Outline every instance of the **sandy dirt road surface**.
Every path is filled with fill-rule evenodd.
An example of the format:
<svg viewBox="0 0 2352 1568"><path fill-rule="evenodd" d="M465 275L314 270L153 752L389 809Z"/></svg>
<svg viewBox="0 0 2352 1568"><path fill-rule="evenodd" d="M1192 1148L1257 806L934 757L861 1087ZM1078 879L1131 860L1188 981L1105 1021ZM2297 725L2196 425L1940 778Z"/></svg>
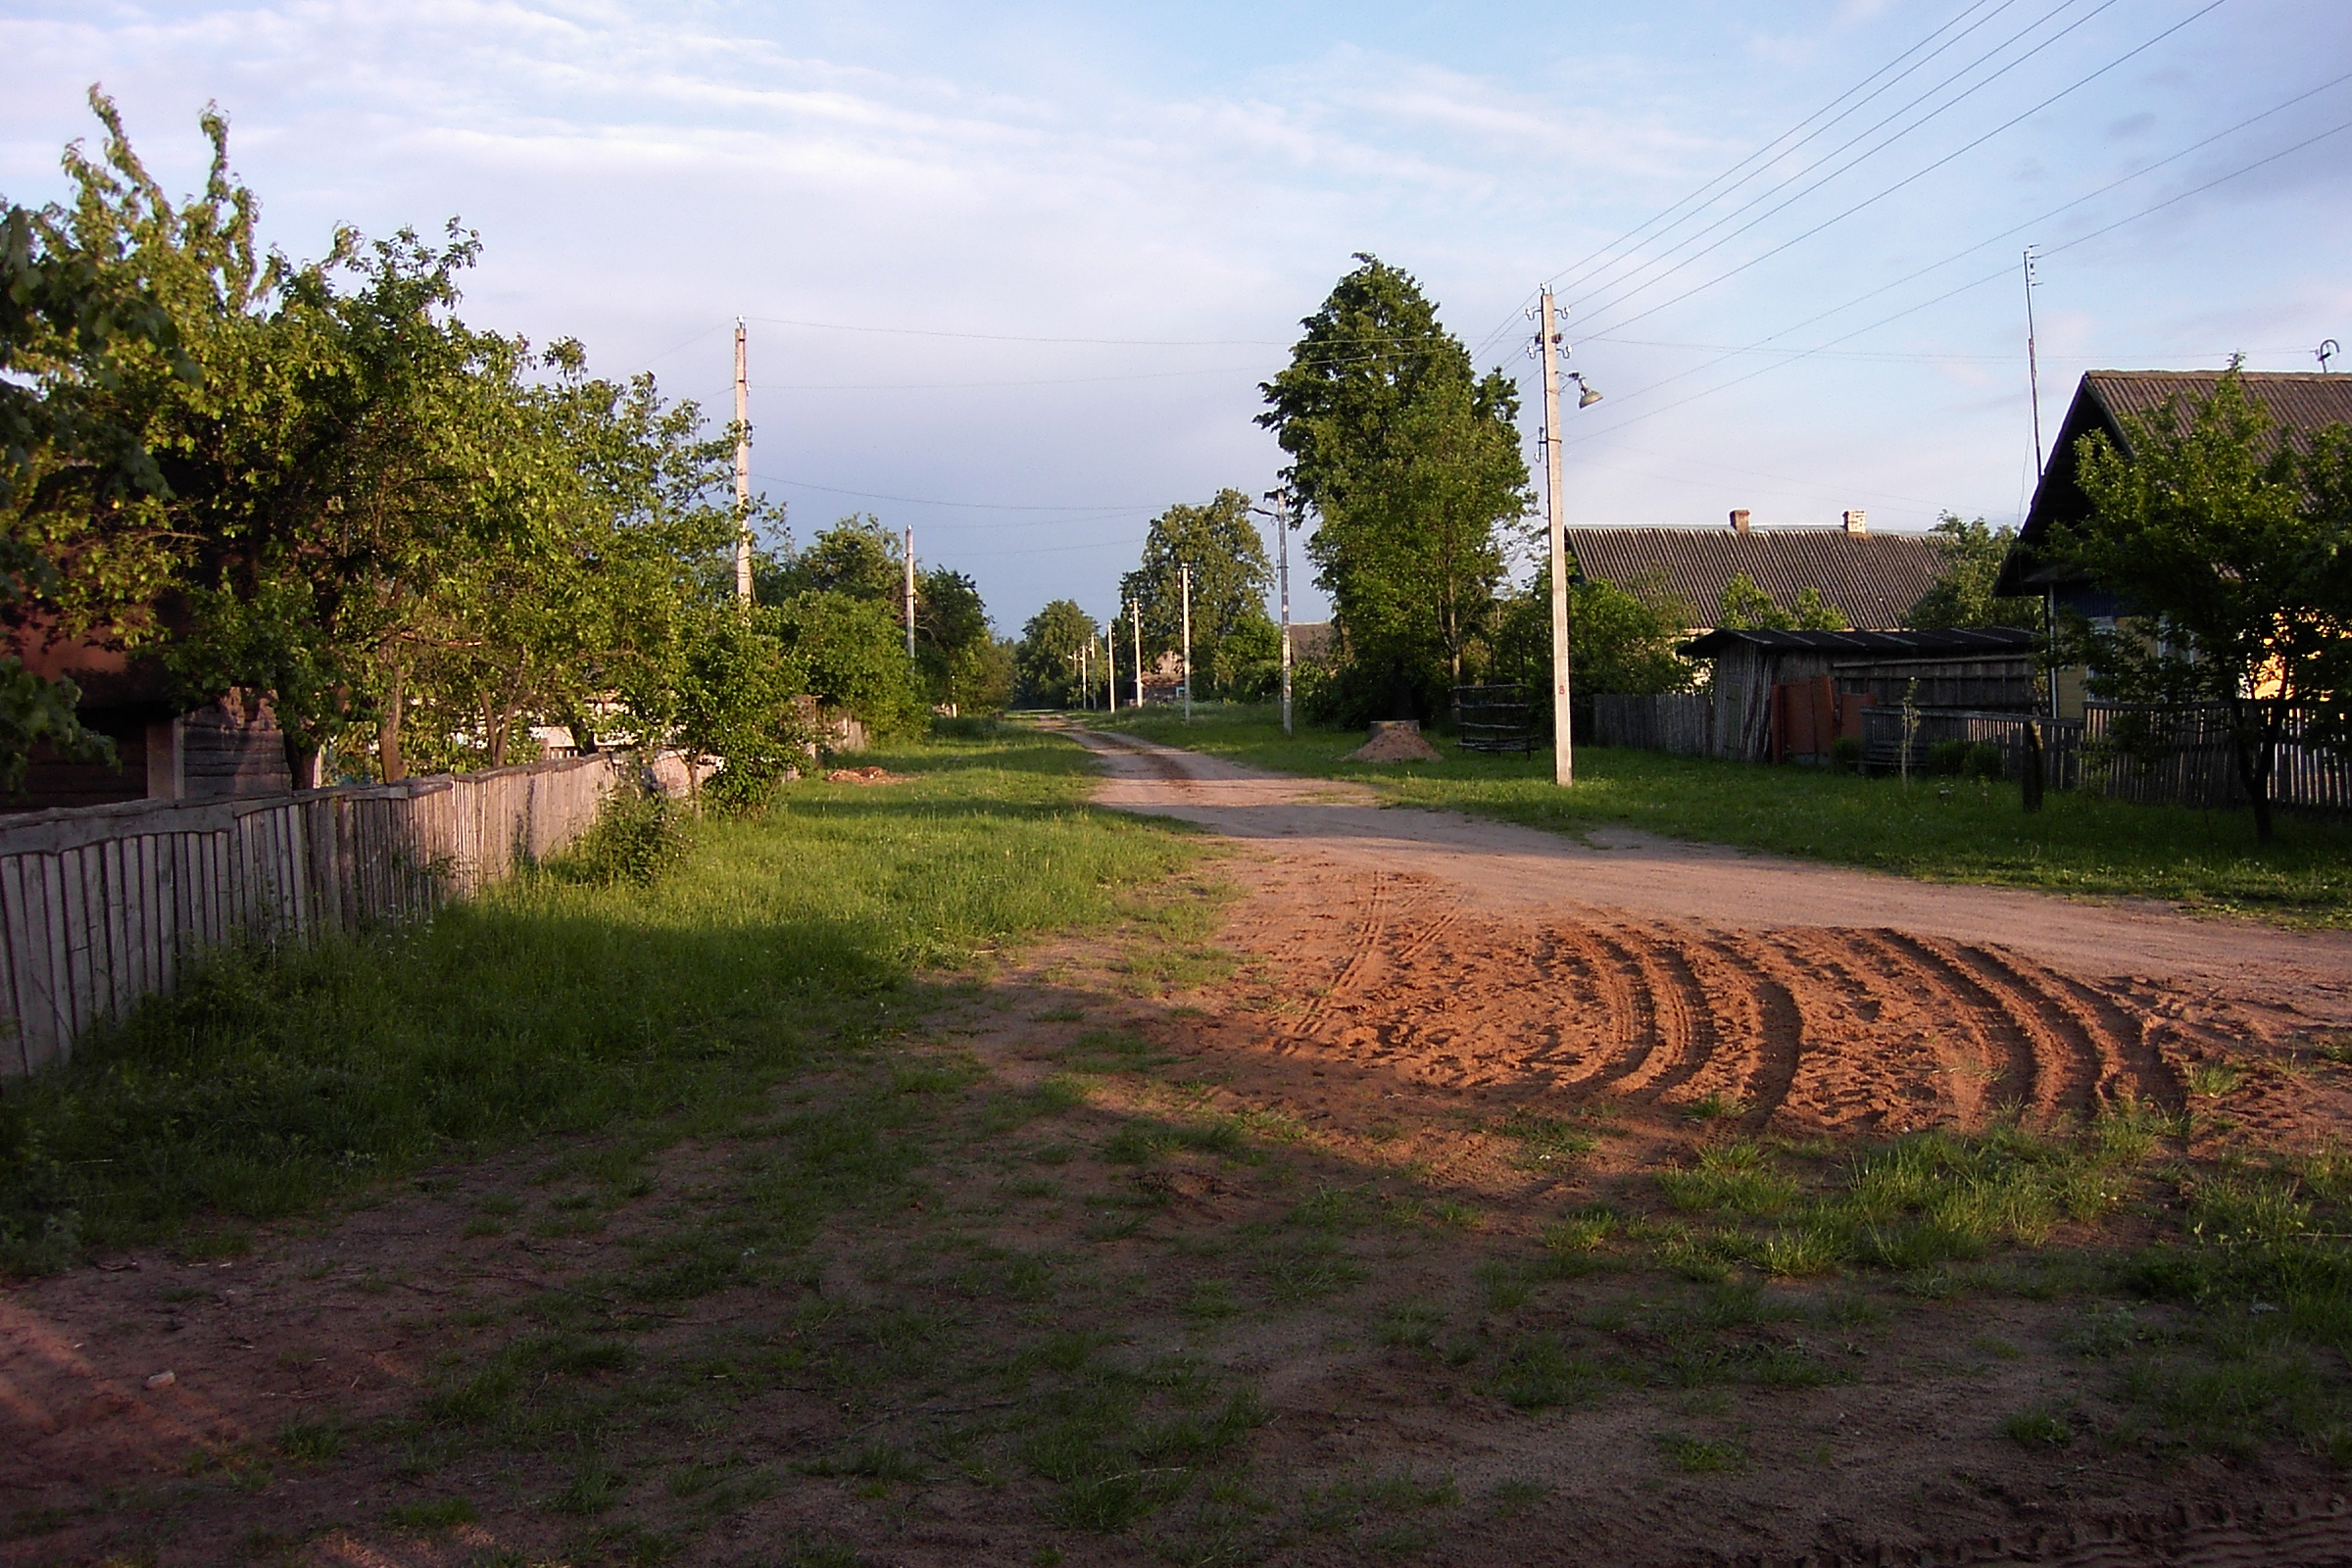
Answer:
<svg viewBox="0 0 2352 1568"><path fill-rule="evenodd" d="M1371 791L1343 783L1286 777L1118 734L1076 731L1074 737L1097 753L1109 775L1098 799L1103 806L1180 818L1239 839L1274 842L1278 856L1340 867L1437 879L1466 908L1516 916L1543 913L1685 921L1756 933L1798 927L1888 930L1963 943L1994 944L2078 975L2229 991L2327 1028L2352 1024L2352 931L2291 931L2248 922L2192 918L2159 903L2080 900L2020 890L1933 884L1607 828L1579 839L1460 814L1382 806Z"/></svg>

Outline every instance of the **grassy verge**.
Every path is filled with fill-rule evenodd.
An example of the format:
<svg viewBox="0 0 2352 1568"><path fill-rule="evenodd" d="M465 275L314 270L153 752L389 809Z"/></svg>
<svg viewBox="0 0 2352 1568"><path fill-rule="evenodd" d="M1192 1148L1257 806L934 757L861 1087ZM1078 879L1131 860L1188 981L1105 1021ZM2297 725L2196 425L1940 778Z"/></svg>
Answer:
<svg viewBox="0 0 2352 1568"><path fill-rule="evenodd" d="M1101 916L1122 889L1159 880L1194 852L1166 829L1085 808L1093 769L1074 746L1028 731L989 739L934 742L875 759L915 780L882 789L801 783L762 818L697 823L687 862L649 888L554 865L412 930L261 957L230 953L77 1052L68 1067L11 1087L0 1102L0 1272L51 1271L82 1251L162 1238L198 1211L242 1221L274 1218L406 1170L543 1134L716 1128L756 1107L771 1083L905 1024L915 1003L908 979L919 967L983 963L1001 942Z"/></svg>
<svg viewBox="0 0 2352 1568"><path fill-rule="evenodd" d="M2082 793L2054 793L2038 815L2023 813L2015 785L1961 781L1858 777L1800 767L1767 767L1598 747L1580 750L1573 791L1552 786L1550 757L1496 758L1446 750L1442 764L1380 765L1341 760L1361 737L1305 728L1286 739L1267 709L1201 709L1189 726L1173 710L1121 711L1115 728L1276 771L1369 782L1394 804L1447 808L1572 834L1613 824L1692 840L1861 866L1930 880L1994 884L2084 894L2167 899L2194 908L2304 925L2352 926L2352 823L2282 817L2273 846L2255 844L2250 814L2133 805Z"/></svg>

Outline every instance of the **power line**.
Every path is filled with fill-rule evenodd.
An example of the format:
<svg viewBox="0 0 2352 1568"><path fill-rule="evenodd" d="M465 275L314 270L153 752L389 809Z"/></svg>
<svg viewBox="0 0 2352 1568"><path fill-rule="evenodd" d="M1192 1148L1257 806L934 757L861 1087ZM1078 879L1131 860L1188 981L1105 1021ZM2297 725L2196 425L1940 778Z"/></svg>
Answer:
<svg viewBox="0 0 2352 1568"><path fill-rule="evenodd" d="M1722 358L1691 368L1619 397L1619 406L1673 382L1700 373L1734 355L1762 351L1793 356L1820 353L1821 349L1798 351L1768 349L1775 340L1847 311L2005 240L2010 239L2110 192L2141 178L2320 94L2352 80L2350 72L2306 90L2142 168L1980 242L1772 334L1743 348L1727 351ZM2305 141L2275 155L2273 159L2310 144ZM1622 341L1599 336L1586 341Z"/></svg>
<svg viewBox="0 0 2352 1568"><path fill-rule="evenodd" d="M1134 347L1239 347L1281 346L1278 340L1151 340L1059 336L1041 336L877 326L788 318L750 317L745 318L763 323L870 334L913 336L1000 342Z"/></svg>
<svg viewBox="0 0 2352 1568"><path fill-rule="evenodd" d="M1612 324L1620 330L1709 289L1816 235L1908 186L2125 64L2228 2L2211 0L2202 8L2102 67L1928 165L1808 229L1667 300ZM1690 257L1632 292L1597 308L1600 313L1612 309L1777 214L1815 188L1818 184Z"/></svg>
<svg viewBox="0 0 2352 1568"><path fill-rule="evenodd" d="M1765 156L1787 139L1898 65L1983 5L1985 0L1976 0L1954 18L1849 88L1845 89L1827 103L1722 172L1705 182L1683 198L1634 228L1603 244L1553 275L1551 282L1584 267L1617 247L1631 243L1652 225L1670 217L1719 184ZM1520 310L1537 296L1534 290L1513 307L1512 315L1483 336L1471 351L1474 358L1481 355L1510 328ZM2015 0L2005 0L1993 16L2006 9ZM1981 19L1979 25L1990 18Z"/></svg>
<svg viewBox="0 0 2352 1568"><path fill-rule="evenodd" d="M1698 399L1728 389L1963 294L2012 276L2014 268L2005 263L2000 269L1809 349L1790 352L1787 360L1694 393L1675 403L1644 412L1606 427L1601 435L1684 406ZM2351 119L2321 132L2093 230L2040 252L2043 257L2059 254L2133 222L2352 128ZM1668 383L1660 382L1627 395L1620 403ZM1668 379L1679 379L1708 367L1700 367ZM1824 315L1851 308L1856 300Z"/></svg>
<svg viewBox="0 0 2352 1568"><path fill-rule="evenodd" d="M2095 8L1822 177L1754 220L1667 270L1594 309L1602 311L1652 286L1775 215L1962 104L2120 2L2104 0ZM1871 137L2081 1L2061 0L2059 4L1957 71L1801 170L1642 265L1645 269L1663 262L1811 175L1848 150ZM1571 305L1583 305L1596 289L1572 299Z"/></svg>
<svg viewBox="0 0 2352 1568"><path fill-rule="evenodd" d="M1972 4L1912 47L1772 140L1648 220L1545 279L1554 284L1617 248L1638 239L1655 223L1690 206L1716 186L1779 150L1791 153L1854 113L1967 35L2018 2L2014 0L2001 0L1995 10L1944 43L1912 67L1847 105L1846 109L1783 150L1782 143L1936 39L1973 12L1981 9L1990 0L1972 0ZM1671 232L1683 220L1678 220L1659 233ZM1746 182L1743 176L1728 188L1734 189ZM1580 287L1585 279L1581 276L1568 287Z"/></svg>

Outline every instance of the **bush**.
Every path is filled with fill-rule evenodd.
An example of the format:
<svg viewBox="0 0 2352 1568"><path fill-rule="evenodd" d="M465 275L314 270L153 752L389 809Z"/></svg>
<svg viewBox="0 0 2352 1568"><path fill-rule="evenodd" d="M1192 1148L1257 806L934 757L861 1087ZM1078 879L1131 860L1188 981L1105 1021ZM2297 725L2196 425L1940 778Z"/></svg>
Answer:
<svg viewBox="0 0 2352 1568"><path fill-rule="evenodd" d="M1966 763L1966 770L1970 777L1995 781L2004 777L2006 772L2006 756L1998 745L1988 742L1979 742L1970 748Z"/></svg>
<svg viewBox="0 0 2352 1568"><path fill-rule="evenodd" d="M1858 771L1864 755L1864 744L1857 738L1849 736L1838 736L1831 741L1829 753L1832 767L1834 771L1849 773Z"/></svg>
<svg viewBox="0 0 2352 1568"><path fill-rule="evenodd" d="M1928 750L1925 771L1936 775L1957 776L1967 771L1972 750L1971 742L1954 739L1935 743Z"/></svg>
<svg viewBox="0 0 2352 1568"><path fill-rule="evenodd" d="M651 884L680 863L691 847L684 809L659 793L626 785L607 798L595 823L548 869L564 879L592 885Z"/></svg>

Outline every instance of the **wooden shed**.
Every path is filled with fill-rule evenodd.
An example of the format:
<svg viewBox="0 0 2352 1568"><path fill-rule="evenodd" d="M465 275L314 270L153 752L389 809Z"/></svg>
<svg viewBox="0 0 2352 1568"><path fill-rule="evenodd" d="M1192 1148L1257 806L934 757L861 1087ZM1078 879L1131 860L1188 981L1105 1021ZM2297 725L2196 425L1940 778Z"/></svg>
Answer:
<svg viewBox="0 0 2352 1568"><path fill-rule="evenodd" d="M1976 630L1854 632L1718 629L1681 647L1684 656L1711 662L1712 738L1716 755L1737 760L1784 760L1824 756L1837 736L1861 737L1861 709L1877 705L2021 712L2034 710L2037 633L2018 627Z"/></svg>

